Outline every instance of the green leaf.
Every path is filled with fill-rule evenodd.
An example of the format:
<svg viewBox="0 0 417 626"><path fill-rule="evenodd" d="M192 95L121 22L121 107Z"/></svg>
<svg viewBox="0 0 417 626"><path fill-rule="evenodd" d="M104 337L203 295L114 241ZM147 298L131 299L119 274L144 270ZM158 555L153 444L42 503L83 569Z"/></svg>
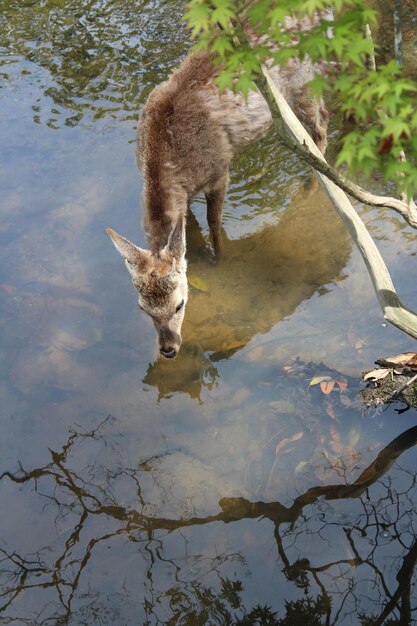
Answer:
<svg viewBox="0 0 417 626"><path fill-rule="evenodd" d="M319 384L322 382L326 382L331 381L331 377L327 375L323 375L325 376L320 376L314 377L312 378L309 384L309 387L315 385Z"/></svg>

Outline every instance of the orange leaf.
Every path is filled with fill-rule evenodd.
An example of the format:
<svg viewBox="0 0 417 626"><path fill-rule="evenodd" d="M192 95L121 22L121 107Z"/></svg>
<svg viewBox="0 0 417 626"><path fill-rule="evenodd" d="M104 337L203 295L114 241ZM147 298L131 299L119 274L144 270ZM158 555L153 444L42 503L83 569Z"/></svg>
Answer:
<svg viewBox="0 0 417 626"><path fill-rule="evenodd" d="M338 385L341 392L343 392L347 387L347 381L345 380L335 380L336 384Z"/></svg>
<svg viewBox="0 0 417 626"><path fill-rule="evenodd" d="M327 395L330 394L333 389L335 385L335 381L329 380L331 381L322 381L320 384L320 388L323 393Z"/></svg>

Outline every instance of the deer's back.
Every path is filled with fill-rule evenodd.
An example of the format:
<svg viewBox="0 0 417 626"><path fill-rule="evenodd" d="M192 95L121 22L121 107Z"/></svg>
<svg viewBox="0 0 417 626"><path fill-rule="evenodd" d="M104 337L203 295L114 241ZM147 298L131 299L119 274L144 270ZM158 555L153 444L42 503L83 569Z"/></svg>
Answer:
<svg viewBox="0 0 417 626"><path fill-rule="evenodd" d="M138 164L149 184L157 183L163 186L181 185L189 197L202 190L209 189L211 184L223 175L232 158L241 148L264 135L271 122L270 111L261 95L252 91L246 104L241 95L226 91L220 94L213 83L214 71L208 55L189 55L168 80L155 88L149 96L140 119L138 135Z"/></svg>

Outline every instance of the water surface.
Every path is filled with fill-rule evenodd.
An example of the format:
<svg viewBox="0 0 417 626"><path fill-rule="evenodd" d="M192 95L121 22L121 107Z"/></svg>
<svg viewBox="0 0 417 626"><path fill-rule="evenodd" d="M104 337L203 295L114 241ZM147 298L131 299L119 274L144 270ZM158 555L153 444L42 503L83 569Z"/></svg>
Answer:
<svg viewBox="0 0 417 626"><path fill-rule="evenodd" d="M402 405L365 413L357 402L361 370L371 367L375 358L415 349L415 342L383 321L365 267L336 213L300 163L270 136L235 162L225 212L225 254L220 264L213 263L202 199L195 200L188 223L189 296L180 355L174 362L158 360L152 324L139 312L127 272L104 231L109 225L141 245L146 245L140 228L141 182L134 160L135 120L146 95L185 54L189 44L180 18L182 6L174 2L46 0L0 3L0 144L1 219L0 224L0 391L1 395L0 484L3 514L0 524L0 624L37 624L331 624L386 623L389 615L402 624L413 623L415 545L415 411L400 412ZM357 206L390 269L401 299L416 311L416 234L395 215ZM329 396L308 383L321 372L338 381ZM340 132L334 119L330 144L336 146Z"/></svg>

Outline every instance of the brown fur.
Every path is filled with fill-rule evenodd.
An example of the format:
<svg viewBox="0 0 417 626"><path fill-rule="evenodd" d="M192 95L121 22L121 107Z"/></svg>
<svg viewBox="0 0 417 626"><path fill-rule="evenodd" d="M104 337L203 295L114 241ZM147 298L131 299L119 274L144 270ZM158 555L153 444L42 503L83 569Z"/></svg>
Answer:
<svg viewBox="0 0 417 626"><path fill-rule="evenodd" d="M174 290L175 287L168 274L164 274L154 270L148 274L146 278L140 283L140 289L143 296L147 301L151 307L163 308L166 304Z"/></svg>
<svg viewBox="0 0 417 626"><path fill-rule="evenodd" d="M256 91L251 93L247 104L242 97L227 90L220 94L212 82L214 71L210 56L203 53L198 55L189 55L167 80L152 91L145 105L139 122L137 160L144 177L144 222L151 250L155 254L162 249L180 213L185 214L190 201L198 193L204 191L207 197L209 226L215 231L220 228L223 201L228 181L228 169L233 156L248 144L264 135L271 122L270 114L262 97ZM309 97L306 83L313 78L314 68L310 62L289 62L285 69L273 68L271 73L301 121L307 128L321 150L325 150L327 131L327 112L323 103Z"/></svg>
<svg viewBox="0 0 417 626"><path fill-rule="evenodd" d="M256 95L261 112L261 124L242 111L243 98L229 92L219 93L212 82L214 72L209 54L189 55L168 80L155 88L146 103L139 122L137 159L144 176L144 223L148 236L151 250L155 253L163 247L180 213L186 213L188 203L197 193L204 191L221 210L228 179L228 169L231 159L241 147L264 133L270 124L270 115L258 94ZM219 219L209 207L209 221L218 223Z"/></svg>
<svg viewBox="0 0 417 626"><path fill-rule="evenodd" d="M206 53L189 55L167 80L152 91L141 114L138 130L137 162L144 176L144 223L150 250L143 250L111 229L107 231L121 255L125 258L127 268L139 293L139 304L152 318L158 333L160 353L167 358L175 358L181 343L180 332L188 295L185 252L185 217L192 198L199 192L205 192L207 204L207 217L216 253L219 249L223 204L228 182L230 161L242 148L265 135L272 121L268 105L258 91L250 91L246 102L242 96L227 90L221 93L213 83L214 71L211 57ZM313 77L311 64L290 63L284 70L273 70L275 79L302 121L306 124L320 148L324 149L327 124L325 110L318 101L309 100L305 82Z"/></svg>

